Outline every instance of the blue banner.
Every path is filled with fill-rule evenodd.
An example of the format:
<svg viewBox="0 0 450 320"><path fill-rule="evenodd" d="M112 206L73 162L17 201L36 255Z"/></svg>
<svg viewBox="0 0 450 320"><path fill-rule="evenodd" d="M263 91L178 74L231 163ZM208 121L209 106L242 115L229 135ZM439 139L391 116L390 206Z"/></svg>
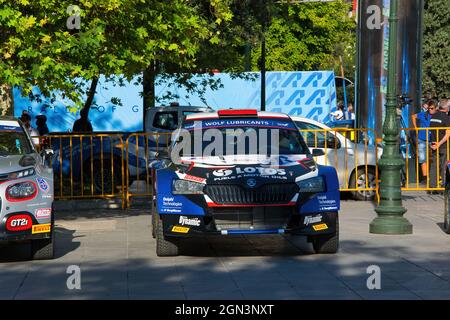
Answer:
<svg viewBox="0 0 450 320"><path fill-rule="evenodd" d="M98 84L96 93L93 104L89 113L89 119L91 122L94 132L109 131L113 131L134 132L143 130L143 100L140 94L142 91L142 85L136 84L136 81L124 82L124 86L115 85L111 82L106 82L104 77L101 77ZM47 126L51 132L65 132L72 131L74 122L79 118L79 111L72 112L71 109L75 108L75 103L69 99L63 98L61 93L56 92L56 99L53 101L49 98L41 96L39 101L30 99L29 97L23 97L19 88L14 88L13 92L14 96L14 113L15 117L19 117L25 109L32 116L32 126L35 127L35 117L40 114L47 116ZM33 90L33 95L41 95L39 90L36 86ZM114 98L120 99L122 106L114 104Z"/></svg>

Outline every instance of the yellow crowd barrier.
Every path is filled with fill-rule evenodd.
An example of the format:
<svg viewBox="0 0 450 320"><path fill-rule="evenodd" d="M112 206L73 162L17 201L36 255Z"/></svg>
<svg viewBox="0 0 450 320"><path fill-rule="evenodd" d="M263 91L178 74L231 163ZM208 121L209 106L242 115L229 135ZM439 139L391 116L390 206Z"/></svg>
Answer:
<svg viewBox="0 0 450 320"><path fill-rule="evenodd" d="M171 133L131 133L124 142L122 134L71 134L51 135L33 138L39 139L38 149L50 148L55 150L53 157L48 160L54 171L55 199L63 200L70 199L120 198L124 207L129 206L133 197L150 197L154 196L153 183L154 179L151 164L156 159L156 155L166 152L170 143ZM377 142L380 140L372 129L358 129L335 128L326 130L300 130L307 144L310 149L318 148L323 150L325 155L315 159L318 164L336 167L340 184L340 191L351 192L358 200L378 199L379 181L378 161L381 155ZM443 183L447 161L450 157L450 147L448 142L441 152L434 152L431 147L431 133L439 135L445 128L402 128L399 140L399 149L404 156L405 164L402 170L402 191L420 191L443 190ZM419 131L425 131L426 141L417 140ZM424 182L419 182L422 172L422 165L426 174ZM419 150L424 153L424 159L419 159Z"/></svg>
<svg viewBox="0 0 450 320"><path fill-rule="evenodd" d="M444 184L446 177L447 160L450 159L450 150L448 142L440 147L439 152L432 149L432 135L435 137L443 136L448 128L440 127L442 128L401 128L401 139L402 143L400 145L405 156L404 181L402 190L407 191L440 191L444 190ZM425 132L420 135L425 139L419 139L419 132ZM423 177L423 182L419 182L421 177Z"/></svg>

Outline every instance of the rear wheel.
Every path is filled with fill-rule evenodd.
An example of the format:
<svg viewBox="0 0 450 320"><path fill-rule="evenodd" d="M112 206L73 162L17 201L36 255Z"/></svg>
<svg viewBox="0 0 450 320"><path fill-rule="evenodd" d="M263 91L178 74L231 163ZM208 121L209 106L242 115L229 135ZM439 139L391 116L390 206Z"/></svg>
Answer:
<svg viewBox="0 0 450 320"><path fill-rule="evenodd" d="M350 181L350 188L356 188L358 191L352 191L352 195L355 200L364 201L370 201L374 200L376 193L375 188L376 190L376 173L374 167L367 167L367 172L365 167L361 167L363 168L359 168L353 172ZM368 188L373 190L363 190Z"/></svg>
<svg viewBox="0 0 450 320"><path fill-rule="evenodd" d="M334 233L314 236L311 236L311 240L315 253L326 254L333 254L337 252L339 248L339 222L337 213L331 213L331 214L335 220L336 228Z"/></svg>
<svg viewBox="0 0 450 320"><path fill-rule="evenodd" d="M91 168L91 161L89 160L84 163L84 184L83 188L88 191L84 192L92 192L91 187L91 181L92 179L93 194L114 194L118 186L122 186L122 173L120 161L115 159L112 164L110 159L105 159L102 167L102 161L98 160L94 160Z"/></svg>
<svg viewBox="0 0 450 320"><path fill-rule="evenodd" d="M157 256L163 257L166 256L179 256L179 239L173 238L165 237L163 230L163 224L159 216L159 214L155 214L156 218L156 240L157 244L156 251Z"/></svg>

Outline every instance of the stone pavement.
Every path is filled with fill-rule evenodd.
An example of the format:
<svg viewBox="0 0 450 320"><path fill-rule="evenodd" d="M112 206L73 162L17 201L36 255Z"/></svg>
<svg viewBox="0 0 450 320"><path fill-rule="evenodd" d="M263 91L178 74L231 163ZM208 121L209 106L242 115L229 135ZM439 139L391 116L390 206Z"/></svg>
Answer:
<svg viewBox="0 0 450 320"><path fill-rule="evenodd" d="M450 299L450 235L445 234L441 228L443 217L443 196L427 196L424 192L405 193L404 204L408 209L406 216L414 225L414 235L392 236L368 234L368 225L375 215L372 203L343 200L340 219L341 231L341 251L335 255L315 255L305 239L288 236L247 236L192 239L184 243L182 257L159 258L155 254L155 240L151 238L149 212L142 209L131 209L127 211L102 209L73 212L58 212L56 235L57 259L50 261L22 261L19 247L0 248L0 299ZM65 284L69 276L66 272L70 264L81 267L81 290L69 290ZM378 265L381 271L381 290L369 290L366 284L368 276L367 267L371 265Z"/></svg>

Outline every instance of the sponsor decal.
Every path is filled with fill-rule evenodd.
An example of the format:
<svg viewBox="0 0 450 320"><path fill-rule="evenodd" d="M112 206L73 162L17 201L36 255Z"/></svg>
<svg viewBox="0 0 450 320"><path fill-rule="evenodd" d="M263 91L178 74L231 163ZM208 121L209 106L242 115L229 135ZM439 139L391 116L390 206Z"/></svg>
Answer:
<svg viewBox="0 0 450 320"><path fill-rule="evenodd" d="M184 178L184 180L187 180L196 182L200 183L204 183L206 182L206 178L203 178L186 174Z"/></svg>
<svg viewBox="0 0 450 320"><path fill-rule="evenodd" d="M315 231L319 231L328 229L328 228L327 224L323 223L323 224L314 225L313 228Z"/></svg>
<svg viewBox="0 0 450 320"><path fill-rule="evenodd" d="M39 187L43 192L47 193L49 190L49 186L46 180L42 178L36 178L37 184L38 182Z"/></svg>
<svg viewBox="0 0 450 320"><path fill-rule="evenodd" d="M329 200L328 200L326 195L322 195L317 197L319 204L319 205L330 206L335 206L336 204L336 200L333 199Z"/></svg>
<svg viewBox="0 0 450 320"><path fill-rule="evenodd" d="M319 210L322 211L331 211L338 210L338 207L336 206L330 206L326 207L320 207Z"/></svg>
<svg viewBox="0 0 450 320"><path fill-rule="evenodd" d="M15 215L10 217L9 217L6 223L6 229L9 231L22 231L30 229L32 226L32 220L30 216L28 215Z"/></svg>
<svg viewBox="0 0 450 320"><path fill-rule="evenodd" d="M201 222L199 218L189 218L185 216L180 216L179 221L180 224L182 225L199 226L200 226Z"/></svg>
<svg viewBox="0 0 450 320"><path fill-rule="evenodd" d="M182 205L182 203L178 202L174 202L174 197L163 197L163 206L176 207L181 207Z"/></svg>
<svg viewBox="0 0 450 320"><path fill-rule="evenodd" d="M181 209L175 209L177 208L173 209L164 208L163 207L161 211L167 213L181 213Z"/></svg>
<svg viewBox="0 0 450 320"><path fill-rule="evenodd" d="M322 215L317 215L315 216L305 216L304 220L304 224L307 226L311 224L318 223L322 221Z"/></svg>
<svg viewBox="0 0 450 320"><path fill-rule="evenodd" d="M46 233L51 231L51 224L41 224L39 225L34 225L32 228L32 234Z"/></svg>
<svg viewBox="0 0 450 320"><path fill-rule="evenodd" d="M173 226L172 228L172 232L181 233L188 233L190 229L191 228L178 226Z"/></svg>
<svg viewBox="0 0 450 320"><path fill-rule="evenodd" d="M33 230L30 232L33 234L39 233L43 233L50 232L51 228L52 230L52 225L51 227L50 223L46 223L48 224L37 224L33 226Z"/></svg>
<svg viewBox="0 0 450 320"><path fill-rule="evenodd" d="M49 218L51 215L51 208L41 208L36 210L35 213L36 218L40 219L43 218Z"/></svg>

